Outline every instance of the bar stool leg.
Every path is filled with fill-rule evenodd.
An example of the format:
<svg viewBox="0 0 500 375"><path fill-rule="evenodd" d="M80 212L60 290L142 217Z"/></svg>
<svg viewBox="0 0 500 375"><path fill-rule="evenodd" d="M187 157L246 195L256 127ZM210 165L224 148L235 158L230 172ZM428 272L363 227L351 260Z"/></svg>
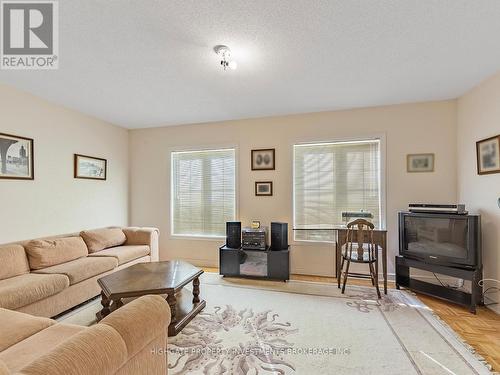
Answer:
<svg viewBox="0 0 500 375"><path fill-rule="evenodd" d="M344 259L342 256L341 261L341 263L338 271L337 272L337 277L338 287L340 290L341 284L341 280L342 272L344 265Z"/></svg>
<svg viewBox="0 0 500 375"><path fill-rule="evenodd" d="M379 288L378 271L378 256L375 262L375 284L377 292L378 297L380 300L381 296Z"/></svg>
<svg viewBox="0 0 500 375"><path fill-rule="evenodd" d="M373 266L373 264L371 263L369 263L370 273L371 278L372 286L375 286L375 278L374 276L375 272Z"/></svg>
<svg viewBox="0 0 500 375"><path fill-rule="evenodd" d="M346 283L347 281L348 275L350 264L350 260L347 260L346 270L345 271L343 283L342 290L342 294L344 294L345 290Z"/></svg>

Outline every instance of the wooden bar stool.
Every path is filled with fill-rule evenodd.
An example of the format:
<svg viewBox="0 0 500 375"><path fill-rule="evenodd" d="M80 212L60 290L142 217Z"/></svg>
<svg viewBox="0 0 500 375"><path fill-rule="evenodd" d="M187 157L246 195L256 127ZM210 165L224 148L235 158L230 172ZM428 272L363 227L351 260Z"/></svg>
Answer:
<svg viewBox="0 0 500 375"><path fill-rule="evenodd" d="M338 280L338 286L340 289L340 279L343 277L342 293L344 293L348 276L353 276L371 279L372 283L376 288L377 293L379 300L381 296L378 283L378 256L379 246L374 243L373 234L374 225L369 221L362 219L357 219L347 224L347 229L346 243L341 248L341 259L340 272ZM368 264L370 273L371 274L349 273L350 262ZM346 263L346 268L344 272L344 263Z"/></svg>

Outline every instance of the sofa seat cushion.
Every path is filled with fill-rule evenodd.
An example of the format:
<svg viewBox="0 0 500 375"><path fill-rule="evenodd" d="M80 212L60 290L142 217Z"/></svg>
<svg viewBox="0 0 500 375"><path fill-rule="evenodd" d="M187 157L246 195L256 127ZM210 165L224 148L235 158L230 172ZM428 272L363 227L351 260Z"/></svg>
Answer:
<svg viewBox="0 0 500 375"><path fill-rule="evenodd" d="M0 353L0 360L3 361L12 373L17 372L43 355L53 350L59 344L76 334L86 329L86 327L66 324L57 324L44 329Z"/></svg>
<svg viewBox="0 0 500 375"><path fill-rule="evenodd" d="M45 240L35 240L28 242L25 246L31 268L32 269L41 269L49 267L87 256L88 252L87 246L81 237L64 237Z"/></svg>
<svg viewBox="0 0 500 375"><path fill-rule="evenodd" d="M62 264L34 271L34 273L41 274L57 274L66 275L69 279L70 285L72 285L111 270L118 266L118 262L116 258L112 257L85 257Z"/></svg>
<svg viewBox="0 0 500 375"><path fill-rule="evenodd" d="M59 274L48 275L29 273L0 281L0 307L14 310L19 308L41 300L60 292L69 286L69 280L67 276Z"/></svg>
<svg viewBox="0 0 500 375"><path fill-rule="evenodd" d="M55 321L47 318L37 317L27 314L1 308L0 309L0 352L1 352L38 332L55 324Z"/></svg>
<svg viewBox="0 0 500 375"><path fill-rule="evenodd" d="M146 245L137 245L135 246L132 245L128 246L119 246L111 248L106 249L95 253L90 254L89 257L113 257L117 259L119 266L123 264L150 254L150 247Z"/></svg>
<svg viewBox="0 0 500 375"><path fill-rule="evenodd" d="M12 244L10 245L6 245L0 246L0 280L1 280L28 273L30 270L27 257L24 249L21 245L17 244Z"/></svg>
<svg viewBox="0 0 500 375"><path fill-rule="evenodd" d="M84 240L88 248L89 253L94 253L105 249L110 247L119 246L125 243L127 238L121 228L104 228L100 229L83 231L80 234Z"/></svg>

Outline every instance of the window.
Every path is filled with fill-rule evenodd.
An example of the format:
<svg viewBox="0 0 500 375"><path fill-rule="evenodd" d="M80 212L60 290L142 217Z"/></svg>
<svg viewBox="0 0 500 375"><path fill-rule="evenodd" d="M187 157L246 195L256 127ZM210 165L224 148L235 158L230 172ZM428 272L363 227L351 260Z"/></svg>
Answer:
<svg viewBox="0 0 500 375"><path fill-rule="evenodd" d="M294 227L299 228L330 228L335 225L343 224L342 212L349 211L362 211L371 213L373 217L372 221L377 227L381 222L380 144L380 140L369 140L365 141L316 144L303 144L294 146ZM316 241L333 241L333 231L296 230L295 235L295 240Z"/></svg>
<svg viewBox="0 0 500 375"><path fill-rule="evenodd" d="M236 215L235 178L235 149L221 149L219 150L208 150L181 152L171 152L171 159L171 209L172 213L171 232L174 235L186 236L217 237L225 235L225 222L234 220Z"/></svg>

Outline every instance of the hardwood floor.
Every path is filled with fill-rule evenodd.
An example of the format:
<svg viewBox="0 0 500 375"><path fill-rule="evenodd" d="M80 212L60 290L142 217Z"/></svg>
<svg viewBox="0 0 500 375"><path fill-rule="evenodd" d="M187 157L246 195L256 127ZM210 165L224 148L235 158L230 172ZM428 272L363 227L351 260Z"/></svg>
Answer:
<svg viewBox="0 0 500 375"><path fill-rule="evenodd" d="M448 303L432 297L426 296L421 294L417 294L420 300L428 306L443 320L451 327L469 344L475 348L477 352L485 358L492 366L495 371L500 371L500 316L486 307L479 307L476 315L469 313L467 308Z"/></svg>
<svg viewBox="0 0 500 375"><path fill-rule="evenodd" d="M469 313L467 309L460 306L448 303L435 298L417 293L420 300L428 306L444 321L451 327L469 344L492 365L494 371L500 371L500 316L486 307L479 307L476 315ZM292 280L331 283L335 283L337 278L307 275L297 275L295 274L290 276ZM368 280L362 280L350 279L348 283L359 285L371 285ZM214 268L202 267L207 272L218 272L218 268ZM395 288L394 283L389 283L389 288Z"/></svg>

